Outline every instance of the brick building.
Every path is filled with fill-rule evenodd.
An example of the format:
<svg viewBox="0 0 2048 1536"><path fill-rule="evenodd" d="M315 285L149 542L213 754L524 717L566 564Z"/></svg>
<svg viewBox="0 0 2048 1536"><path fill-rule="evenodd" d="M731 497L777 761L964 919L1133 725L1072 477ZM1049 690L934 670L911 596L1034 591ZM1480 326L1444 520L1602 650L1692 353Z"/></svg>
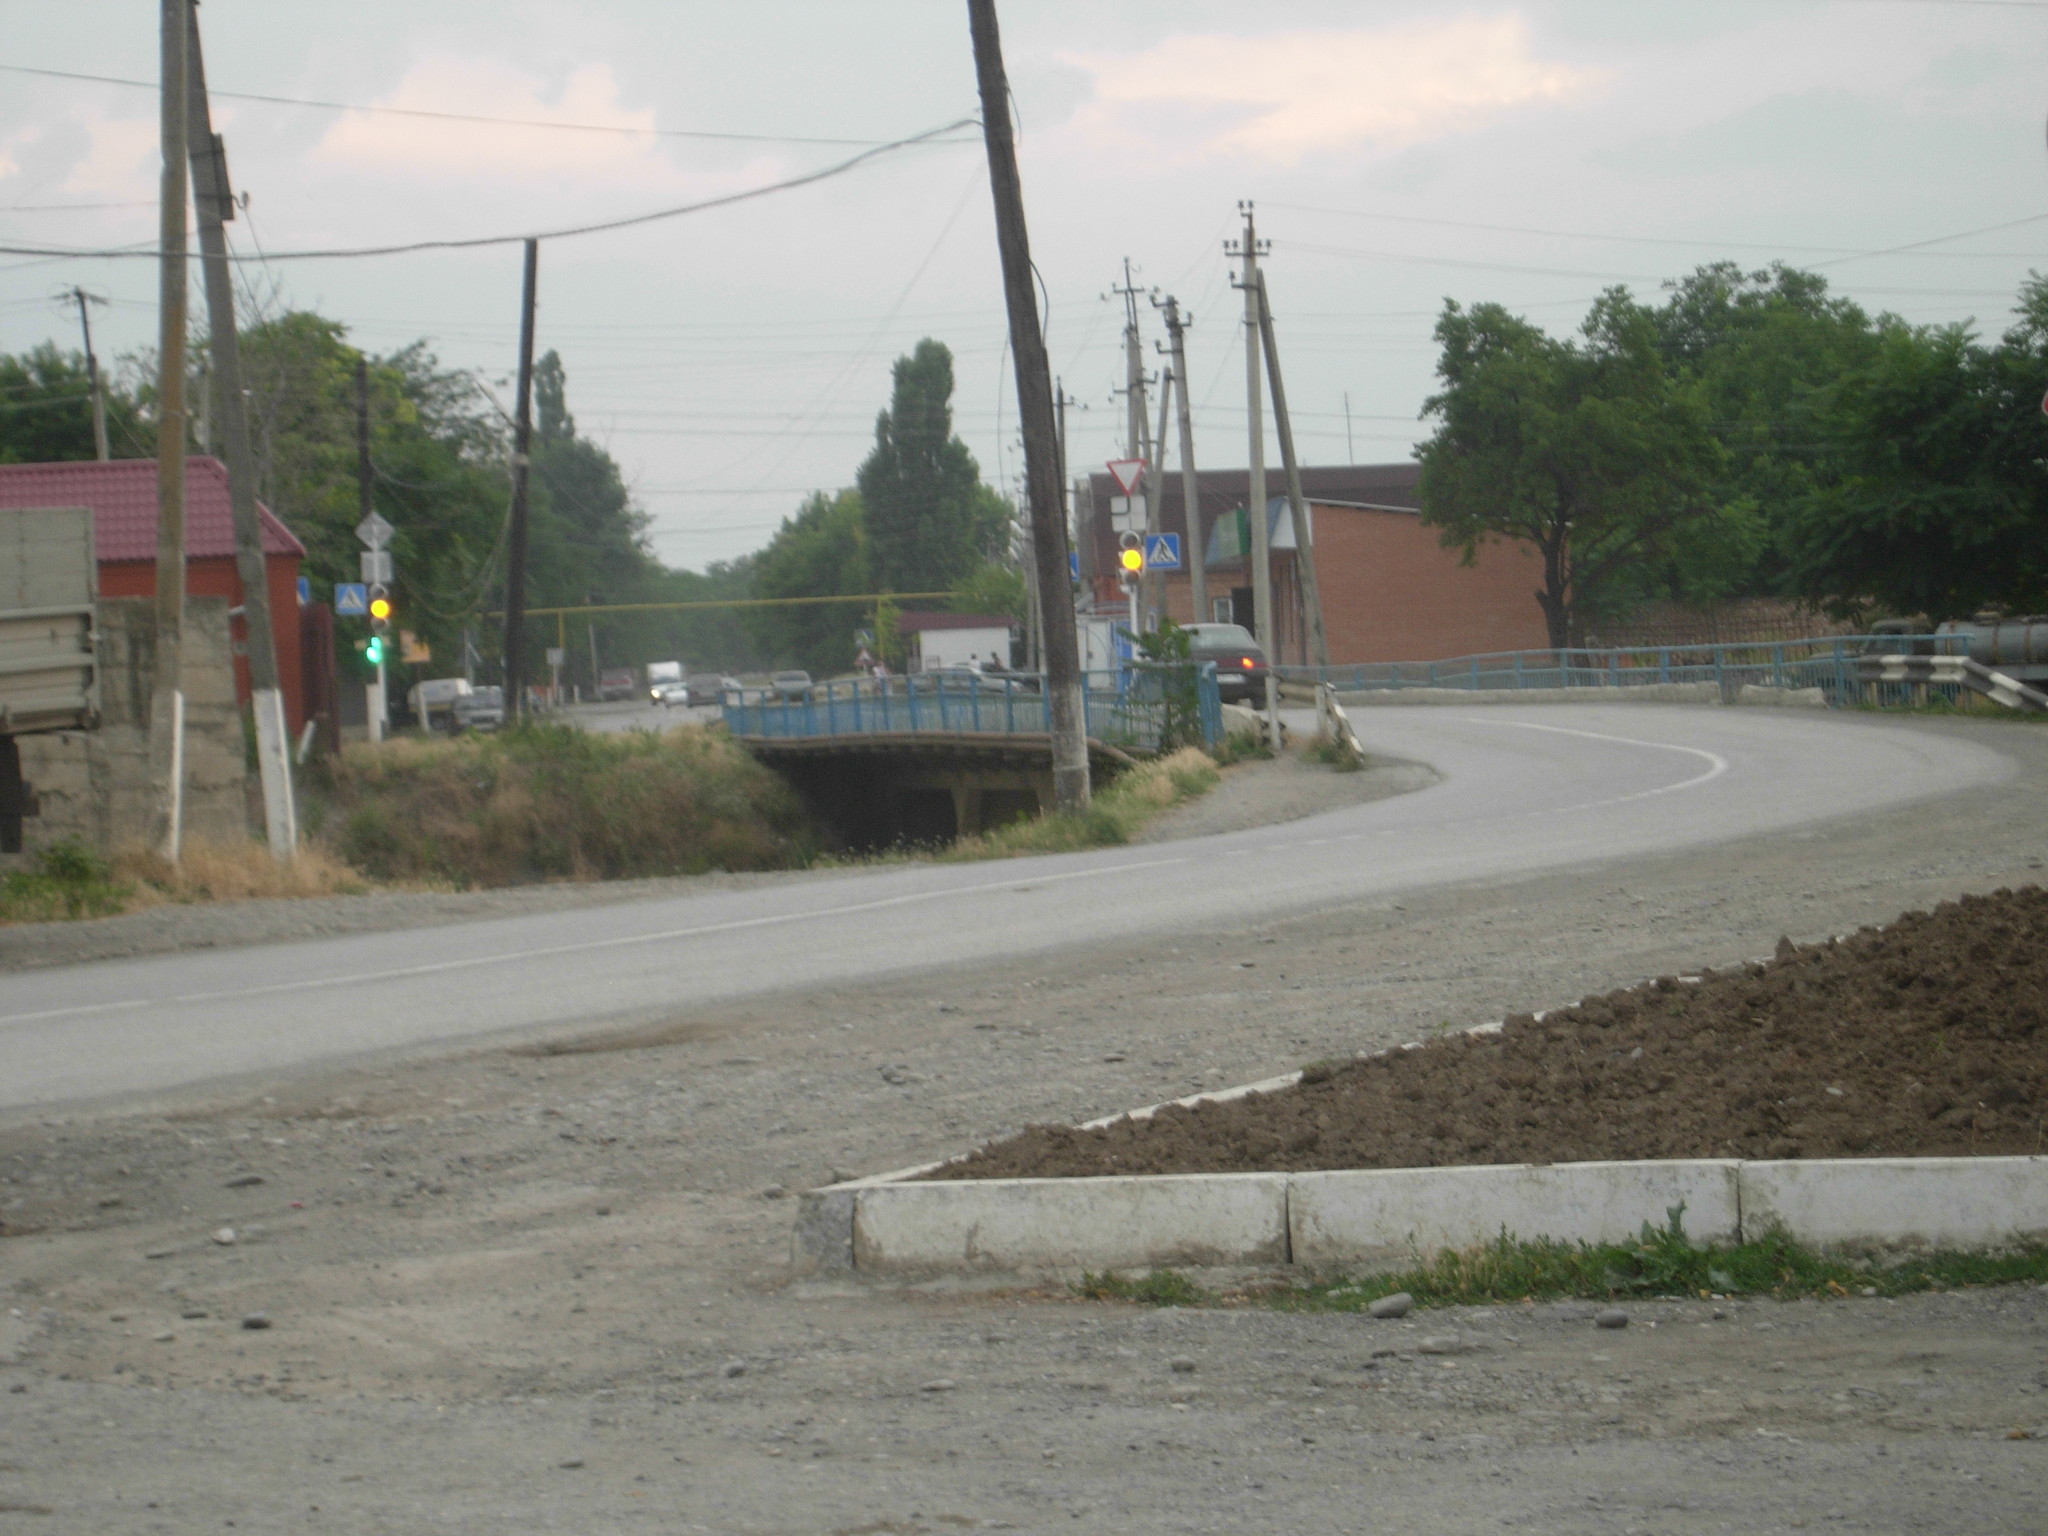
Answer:
<svg viewBox="0 0 2048 1536"><path fill-rule="evenodd" d="M1535 594L1543 582L1537 550L1516 541L1489 540L1469 567L1420 520L1418 466L1413 463L1302 468L1331 660L1337 664L1438 659L1476 653L1543 648L1548 637ZM1234 620L1251 627L1251 581L1246 503L1250 478L1244 469L1200 472L1198 498L1211 609L1202 620ZM1117 487L1105 472L1090 477L1076 517L1084 606L1120 613L1124 602L1115 574L1118 539L1108 511ZM1267 492L1277 644L1268 647L1276 659L1292 664L1307 661L1293 532L1279 469L1268 468ZM1193 622L1190 578L1185 568L1162 577L1164 612L1178 622ZM1164 477L1159 526L1188 540L1179 474L1170 470Z"/></svg>
<svg viewBox="0 0 2048 1536"><path fill-rule="evenodd" d="M157 466L154 460L0 465L0 508L89 507L93 513L100 598L154 597L157 526ZM242 602L225 465L215 458L194 456L186 460L186 508L187 596L225 598L233 608ZM259 506L280 681L289 728L298 733L306 717L297 580L305 547L266 507ZM237 700L246 704L251 693L240 617L234 619L234 675Z"/></svg>

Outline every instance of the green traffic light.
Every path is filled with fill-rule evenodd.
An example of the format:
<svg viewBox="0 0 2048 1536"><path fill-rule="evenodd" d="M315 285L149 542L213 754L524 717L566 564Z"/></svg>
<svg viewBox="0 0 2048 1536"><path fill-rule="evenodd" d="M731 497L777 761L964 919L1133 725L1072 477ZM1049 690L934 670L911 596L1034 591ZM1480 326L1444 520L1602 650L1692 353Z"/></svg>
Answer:
<svg viewBox="0 0 2048 1536"><path fill-rule="evenodd" d="M384 642L381 637L372 637L368 642L365 651L366 660L372 665L377 665L383 660Z"/></svg>

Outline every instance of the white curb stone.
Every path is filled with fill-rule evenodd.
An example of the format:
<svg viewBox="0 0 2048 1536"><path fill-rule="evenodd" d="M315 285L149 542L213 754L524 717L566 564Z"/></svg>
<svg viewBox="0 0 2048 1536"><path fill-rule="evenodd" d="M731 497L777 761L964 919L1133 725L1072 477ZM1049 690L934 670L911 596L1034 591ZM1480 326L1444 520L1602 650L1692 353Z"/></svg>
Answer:
<svg viewBox="0 0 2048 1536"><path fill-rule="evenodd" d="M1754 1240L1778 1228L1807 1243L1823 1245L1868 1244L1974 1248L2048 1236L2048 1156L1747 1161L1739 1166L1744 1237Z"/></svg>
<svg viewBox="0 0 2048 1536"><path fill-rule="evenodd" d="M1410 1262L1416 1255L1488 1242L1502 1235L1595 1243L1623 1242L1638 1236L1644 1223L1665 1227L1671 1209L1683 1203L1683 1231L1696 1243L1736 1241L1741 1226L1736 1160L1675 1160L1651 1162L1594 1162L1548 1165L1496 1165L1300 1173L1290 1176L1289 1211L1292 1262L1309 1267L1381 1268Z"/></svg>
<svg viewBox="0 0 2048 1536"><path fill-rule="evenodd" d="M1287 1262L1287 1174L1198 1175L926 1182L866 1185L853 1193L851 1263L858 1270L871 1272L1016 1271L1262 1264Z"/></svg>

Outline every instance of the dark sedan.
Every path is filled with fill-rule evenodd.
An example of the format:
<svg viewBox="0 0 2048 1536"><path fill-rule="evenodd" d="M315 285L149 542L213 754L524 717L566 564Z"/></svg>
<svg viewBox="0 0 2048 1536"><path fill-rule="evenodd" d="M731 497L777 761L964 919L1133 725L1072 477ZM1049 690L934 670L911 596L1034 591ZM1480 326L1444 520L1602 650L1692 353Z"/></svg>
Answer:
<svg viewBox="0 0 2048 1536"><path fill-rule="evenodd" d="M1225 702L1248 702L1256 706L1263 704L1269 667L1265 653L1249 632L1240 625L1223 623L1204 623L1188 626L1191 659L1197 662L1212 662L1216 665L1219 694Z"/></svg>

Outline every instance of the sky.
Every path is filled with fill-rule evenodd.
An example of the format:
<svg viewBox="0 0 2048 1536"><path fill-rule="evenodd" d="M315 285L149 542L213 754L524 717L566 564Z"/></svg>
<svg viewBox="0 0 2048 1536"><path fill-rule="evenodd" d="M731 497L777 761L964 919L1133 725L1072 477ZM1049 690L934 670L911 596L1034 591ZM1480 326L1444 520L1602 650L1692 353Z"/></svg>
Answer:
<svg viewBox="0 0 2048 1536"><path fill-rule="evenodd" d="M1403 461L1425 434L1442 303L1497 301L1561 334L1612 284L1654 301L1662 283L1713 260L1808 265L1871 310L1998 333L2029 270L2048 267L2048 0L1572 0L1459 7L1393 1L1003 0L1002 18L1034 257L1044 284L1051 364L1071 397L1069 463L1078 474L1122 453L1122 275L1193 312L1188 341L1197 462L1218 469L1246 462L1242 303L1224 247L1253 201L1300 452L1315 464ZM252 289L271 305L317 308L375 354L424 338L446 365L475 370L507 401L518 348L519 246L294 260L289 253L559 230L661 210L787 180L978 113L964 4L952 0L362 0L207 0L200 11L216 118L246 213L228 228ZM619 459L667 563L693 569L758 548L810 490L850 485L888 395L890 362L930 335L955 351L957 427L991 482L1015 495L1023 470L983 149L971 126L802 188L658 222L542 242L538 346L560 351L578 425ZM154 82L158 7L149 0L0 0L0 244L97 251L154 244L159 166L151 90L20 72L21 68ZM156 273L148 260L0 255L0 352L77 339L76 314L55 296L75 283L104 296L94 335L105 358L154 345ZM1147 351L1165 334L1144 304Z"/></svg>

